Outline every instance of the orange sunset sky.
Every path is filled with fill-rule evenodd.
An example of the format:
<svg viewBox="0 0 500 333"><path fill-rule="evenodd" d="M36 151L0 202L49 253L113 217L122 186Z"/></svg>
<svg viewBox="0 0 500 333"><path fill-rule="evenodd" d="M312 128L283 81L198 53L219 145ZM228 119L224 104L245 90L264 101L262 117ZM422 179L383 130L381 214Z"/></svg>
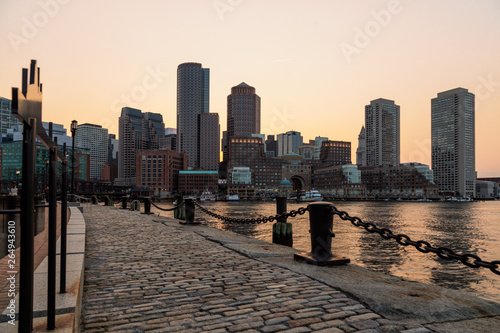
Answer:
<svg viewBox="0 0 500 333"><path fill-rule="evenodd" d="M31 59L36 59L40 67L44 93L43 120L63 124L68 130L71 121L99 124L118 135L118 118L122 106L129 106L162 114L166 127L176 127L176 67L183 62L198 62L210 70L210 112L220 113L221 131L226 129L227 97L232 87L244 81L254 87L261 98L261 126L263 134L276 134L291 130L301 131L305 142L318 136L352 142L352 160L354 164L358 133L364 123L364 106L375 98L393 99L401 108L401 162L419 162L431 165L431 100L439 92L459 87L466 88L476 95L476 168L479 177L500 176L499 130L500 114L500 0L388 0L381 1L301 0L50 0L31 1L19 0L1 0L0 5L0 33L2 49L0 53L0 96L11 99L11 87L21 86L21 68L28 67Z"/></svg>

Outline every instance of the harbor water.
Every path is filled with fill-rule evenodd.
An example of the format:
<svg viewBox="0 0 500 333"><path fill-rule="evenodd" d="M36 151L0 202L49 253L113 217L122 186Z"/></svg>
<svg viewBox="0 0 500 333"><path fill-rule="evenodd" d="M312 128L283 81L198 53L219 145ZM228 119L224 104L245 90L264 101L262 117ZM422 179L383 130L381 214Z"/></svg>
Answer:
<svg viewBox="0 0 500 333"><path fill-rule="evenodd" d="M391 229L394 234L402 233L408 235L413 241L424 240L436 247L447 247L458 253L469 253L478 255L484 261L500 260L500 201L468 202L410 202L392 201L388 202L370 201L337 201L332 203L339 210L347 211L349 215L359 217L365 222L375 223L378 227ZM484 299L500 302L500 276L484 268L470 268L455 260L446 261L431 253L421 253L412 246L405 247L392 240L385 240L377 234L370 234L363 228L356 227L336 216L334 219L333 230L336 236L332 239L332 250L334 254L350 258L352 264L363 266L372 270L389 274L410 280L433 284L472 293ZM276 214L276 202L246 201L237 202L202 202L201 205L212 211L225 216L236 218L249 218L266 217ZM256 224L238 224L225 222L206 215L198 209L195 216L197 220L212 227L236 232L272 243L272 223ZM288 219L293 225L293 247L305 251L310 251L309 213ZM302 207L307 207L307 203L288 202L288 211ZM173 213L159 211L153 207L152 212L171 217ZM164 207L173 207L170 203Z"/></svg>

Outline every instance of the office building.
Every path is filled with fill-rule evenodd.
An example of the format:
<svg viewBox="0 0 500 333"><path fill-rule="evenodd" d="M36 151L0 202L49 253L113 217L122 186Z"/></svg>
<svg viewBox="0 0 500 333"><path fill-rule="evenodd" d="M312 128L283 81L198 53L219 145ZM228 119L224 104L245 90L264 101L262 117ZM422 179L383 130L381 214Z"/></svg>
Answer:
<svg viewBox="0 0 500 333"><path fill-rule="evenodd" d="M169 150L158 150L141 150L137 152L136 159L136 170L138 170L136 177L136 187L148 187L154 191L172 193L177 192L179 184L179 172L188 168L188 157L184 154Z"/></svg>
<svg viewBox="0 0 500 333"><path fill-rule="evenodd" d="M356 152L356 164L359 166L366 166L366 131L364 126L363 125L359 135L358 136L358 146Z"/></svg>
<svg viewBox="0 0 500 333"><path fill-rule="evenodd" d="M57 144L63 146L65 142L67 147L72 146L72 137L67 135L67 131L62 124L58 124L54 123L51 124L50 122L42 122L42 124L48 136L49 134L50 136L50 129L52 125L52 135L51 139L55 142L57 139ZM76 147L80 147L76 142L75 140L75 145Z"/></svg>
<svg viewBox="0 0 500 333"><path fill-rule="evenodd" d="M18 121L17 117L12 114L11 107L11 100L1 97L0 98L0 132L2 136L3 137L12 126L16 126L18 125L22 126L22 123Z"/></svg>
<svg viewBox="0 0 500 333"><path fill-rule="evenodd" d="M366 166L398 166L400 163L400 107L393 102L395 101L380 98L372 101L365 108L366 149Z"/></svg>
<svg viewBox="0 0 500 333"><path fill-rule="evenodd" d="M319 159L320 157L321 150L322 144L324 141L328 141L328 137L319 137L319 136L315 138L314 143L314 154L313 158L315 159Z"/></svg>
<svg viewBox="0 0 500 333"><path fill-rule="evenodd" d="M250 86L243 82L237 86L231 88L231 94L227 96L227 124L228 138L235 136L250 136L253 134L260 134L261 121L260 98L255 92L255 88Z"/></svg>
<svg viewBox="0 0 500 333"><path fill-rule="evenodd" d="M338 165L351 164L351 143L349 142L327 140L329 141L323 141L320 152L320 160L323 167L333 166Z"/></svg>
<svg viewBox="0 0 500 333"><path fill-rule="evenodd" d="M135 185L136 167L136 150L157 149L160 145L160 141L164 136L165 131L161 114L143 113L140 110L128 107L123 107L119 122L119 142L118 165L118 177L120 180L120 184L131 185Z"/></svg>
<svg viewBox="0 0 500 333"><path fill-rule="evenodd" d="M300 132L294 131L288 131L288 132L277 135L277 157L287 154L294 153L298 153L298 147L303 145L303 138Z"/></svg>
<svg viewBox="0 0 500 333"><path fill-rule="evenodd" d="M177 151L189 155L189 166L193 168L200 168L200 154L199 150L200 144L200 122L199 115L205 113L209 113L209 68L202 68L202 64L196 63L183 63L178 66L177 73Z"/></svg>
<svg viewBox="0 0 500 333"><path fill-rule="evenodd" d="M118 158L119 144L119 140L117 139L115 134L108 134L108 160L106 161L113 163L117 166L118 164Z"/></svg>
<svg viewBox="0 0 500 333"><path fill-rule="evenodd" d="M216 113L203 113L199 115L199 132L200 136L199 149L199 168L203 170L219 170L220 154L220 134L219 115Z"/></svg>
<svg viewBox="0 0 500 333"><path fill-rule="evenodd" d="M319 191L324 195L335 197L351 197L364 196L366 192L366 186L362 183L361 172L356 165L348 164L343 165L338 165L320 169L314 170L314 183L315 189Z"/></svg>
<svg viewBox="0 0 500 333"><path fill-rule="evenodd" d="M434 179L442 195L447 195L465 197L473 197L475 193L475 96L466 89L462 88L458 88L439 93L431 102L432 169L434 173Z"/></svg>
<svg viewBox="0 0 500 333"><path fill-rule="evenodd" d="M201 195L203 191L209 191L214 194L218 194L218 179L219 181L218 171L196 170L184 170L179 172L179 192L185 194Z"/></svg>
<svg viewBox="0 0 500 333"><path fill-rule="evenodd" d="M102 180L102 172L105 164L108 160L108 130L99 125L85 123L85 124L78 125L75 137L75 146L78 147L88 149L90 152L90 178L96 180Z"/></svg>
<svg viewBox="0 0 500 333"><path fill-rule="evenodd" d="M266 140L265 142L267 154L268 156L273 157L277 156L277 142L274 135L268 135ZM272 153L269 152L274 152Z"/></svg>

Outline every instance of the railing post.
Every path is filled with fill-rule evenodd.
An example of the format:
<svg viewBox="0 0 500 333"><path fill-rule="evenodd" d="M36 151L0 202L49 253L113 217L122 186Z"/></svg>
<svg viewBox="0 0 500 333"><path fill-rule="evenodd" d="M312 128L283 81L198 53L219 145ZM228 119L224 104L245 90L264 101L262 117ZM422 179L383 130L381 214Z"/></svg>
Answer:
<svg viewBox="0 0 500 333"><path fill-rule="evenodd" d="M180 212L181 208L180 206L182 203L182 196L179 196L179 195L175 197L176 207L174 210L174 218L176 219L180 219Z"/></svg>
<svg viewBox="0 0 500 333"><path fill-rule="evenodd" d="M331 204L323 202L316 202L308 205L310 221L311 247L311 252L307 252L296 254L294 254L294 259L298 261L305 261L308 263L320 266L340 265L349 263L350 259L333 255L331 251L331 239L335 236L332 231L333 225L333 215L329 209Z"/></svg>
<svg viewBox="0 0 500 333"><path fill-rule="evenodd" d="M98 204L98 201L96 196L94 194L92 197L92 204Z"/></svg>
<svg viewBox="0 0 500 333"><path fill-rule="evenodd" d="M195 208L194 199L189 198L184 200L185 202L184 206L185 210L185 221L181 221L178 223L189 225L193 225L200 224L200 222L195 222Z"/></svg>
<svg viewBox="0 0 500 333"><path fill-rule="evenodd" d="M144 214L148 214L147 215L151 214L151 198L149 197L144 197Z"/></svg>
<svg viewBox="0 0 500 333"><path fill-rule="evenodd" d="M287 222L287 218L283 217L278 220L273 226L273 243L284 245L291 247L293 247L292 224ZM276 197L276 209L277 214L283 214L287 212L287 197Z"/></svg>
<svg viewBox="0 0 500 333"><path fill-rule="evenodd" d="M29 118L29 124L24 124L23 135L22 176L22 182L23 186L21 194L21 238L20 269L19 326L19 332L31 332L33 327L33 309L34 263L34 225L35 215L34 199L35 193L34 186L36 134L36 118Z"/></svg>
<svg viewBox="0 0 500 333"><path fill-rule="evenodd" d="M66 293L66 263L67 241L67 204L68 200L67 195L68 186L67 167L68 165L66 157L66 143L64 143L63 148L63 155L65 158L62 162L62 186L61 190L62 194L61 207L61 242L60 275L60 293Z"/></svg>
<svg viewBox="0 0 500 333"><path fill-rule="evenodd" d="M127 203L128 199L125 195L123 198L122 196L122 209L127 209Z"/></svg>
<svg viewBox="0 0 500 333"><path fill-rule="evenodd" d="M57 219L57 147L55 145L49 149L49 214L48 241L48 278L47 313L47 330L51 330L55 329L56 287L56 241Z"/></svg>
<svg viewBox="0 0 500 333"><path fill-rule="evenodd" d="M104 199L104 204L105 206L109 206L109 197L106 195Z"/></svg>

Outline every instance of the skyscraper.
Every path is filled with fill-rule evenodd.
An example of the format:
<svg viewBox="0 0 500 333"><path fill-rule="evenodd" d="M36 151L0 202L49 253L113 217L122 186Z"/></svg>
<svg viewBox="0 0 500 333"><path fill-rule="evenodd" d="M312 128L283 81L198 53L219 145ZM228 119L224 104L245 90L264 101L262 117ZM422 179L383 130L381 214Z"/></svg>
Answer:
<svg viewBox="0 0 500 333"><path fill-rule="evenodd" d="M118 165L118 177L127 184L135 184L136 167L136 150L149 149L157 149L165 133L164 125L161 114L149 113L142 113L140 110L128 107L123 107L119 122L119 142Z"/></svg>
<svg viewBox="0 0 500 333"><path fill-rule="evenodd" d="M75 145L80 148L85 148L90 150L90 178L99 180L102 179L102 171L106 162L108 161L108 130L99 125L85 123L78 126L75 137Z"/></svg>
<svg viewBox="0 0 500 333"><path fill-rule="evenodd" d="M199 153L200 169L214 171L219 170L220 154L220 146L219 123L219 115L216 113L204 113L199 115L200 144L199 149Z"/></svg>
<svg viewBox="0 0 500 333"><path fill-rule="evenodd" d="M200 142L199 127L199 115L203 113L209 113L209 68L202 68L202 64L196 63L183 63L178 66L177 75L177 151L189 155L189 166L195 168L200 168L199 151Z"/></svg>
<svg viewBox="0 0 500 333"><path fill-rule="evenodd" d="M356 164L359 166L366 166L366 131L364 126L363 125L359 135L358 136L358 147L356 151Z"/></svg>
<svg viewBox="0 0 500 333"><path fill-rule="evenodd" d="M365 106L366 151L366 166L399 166L400 162L400 107L393 102L395 101L380 98L370 102L370 105Z"/></svg>
<svg viewBox="0 0 500 333"><path fill-rule="evenodd" d="M288 131L288 132L277 135L277 156L281 156L287 154L294 153L298 153L298 147L303 145L303 138L300 132L294 131Z"/></svg>
<svg viewBox="0 0 500 333"><path fill-rule="evenodd" d="M260 97L255 92L255 88L250 86L243 82L237 86L231 88L231 94L227 96L227 116L228 138L235 136L250 136L253 134L260 134L260 119L261 115L260 108Z"/></svg>
<svg viewBox="0 0 500 333"><path fill-rule="evenodd" d="M475 95L462 88L458 88L439 93L437 97L431 100L431 107L432 167L434 174L434 179L441 193L446 195L467 196L474 197L475 187Z"/></svg>

